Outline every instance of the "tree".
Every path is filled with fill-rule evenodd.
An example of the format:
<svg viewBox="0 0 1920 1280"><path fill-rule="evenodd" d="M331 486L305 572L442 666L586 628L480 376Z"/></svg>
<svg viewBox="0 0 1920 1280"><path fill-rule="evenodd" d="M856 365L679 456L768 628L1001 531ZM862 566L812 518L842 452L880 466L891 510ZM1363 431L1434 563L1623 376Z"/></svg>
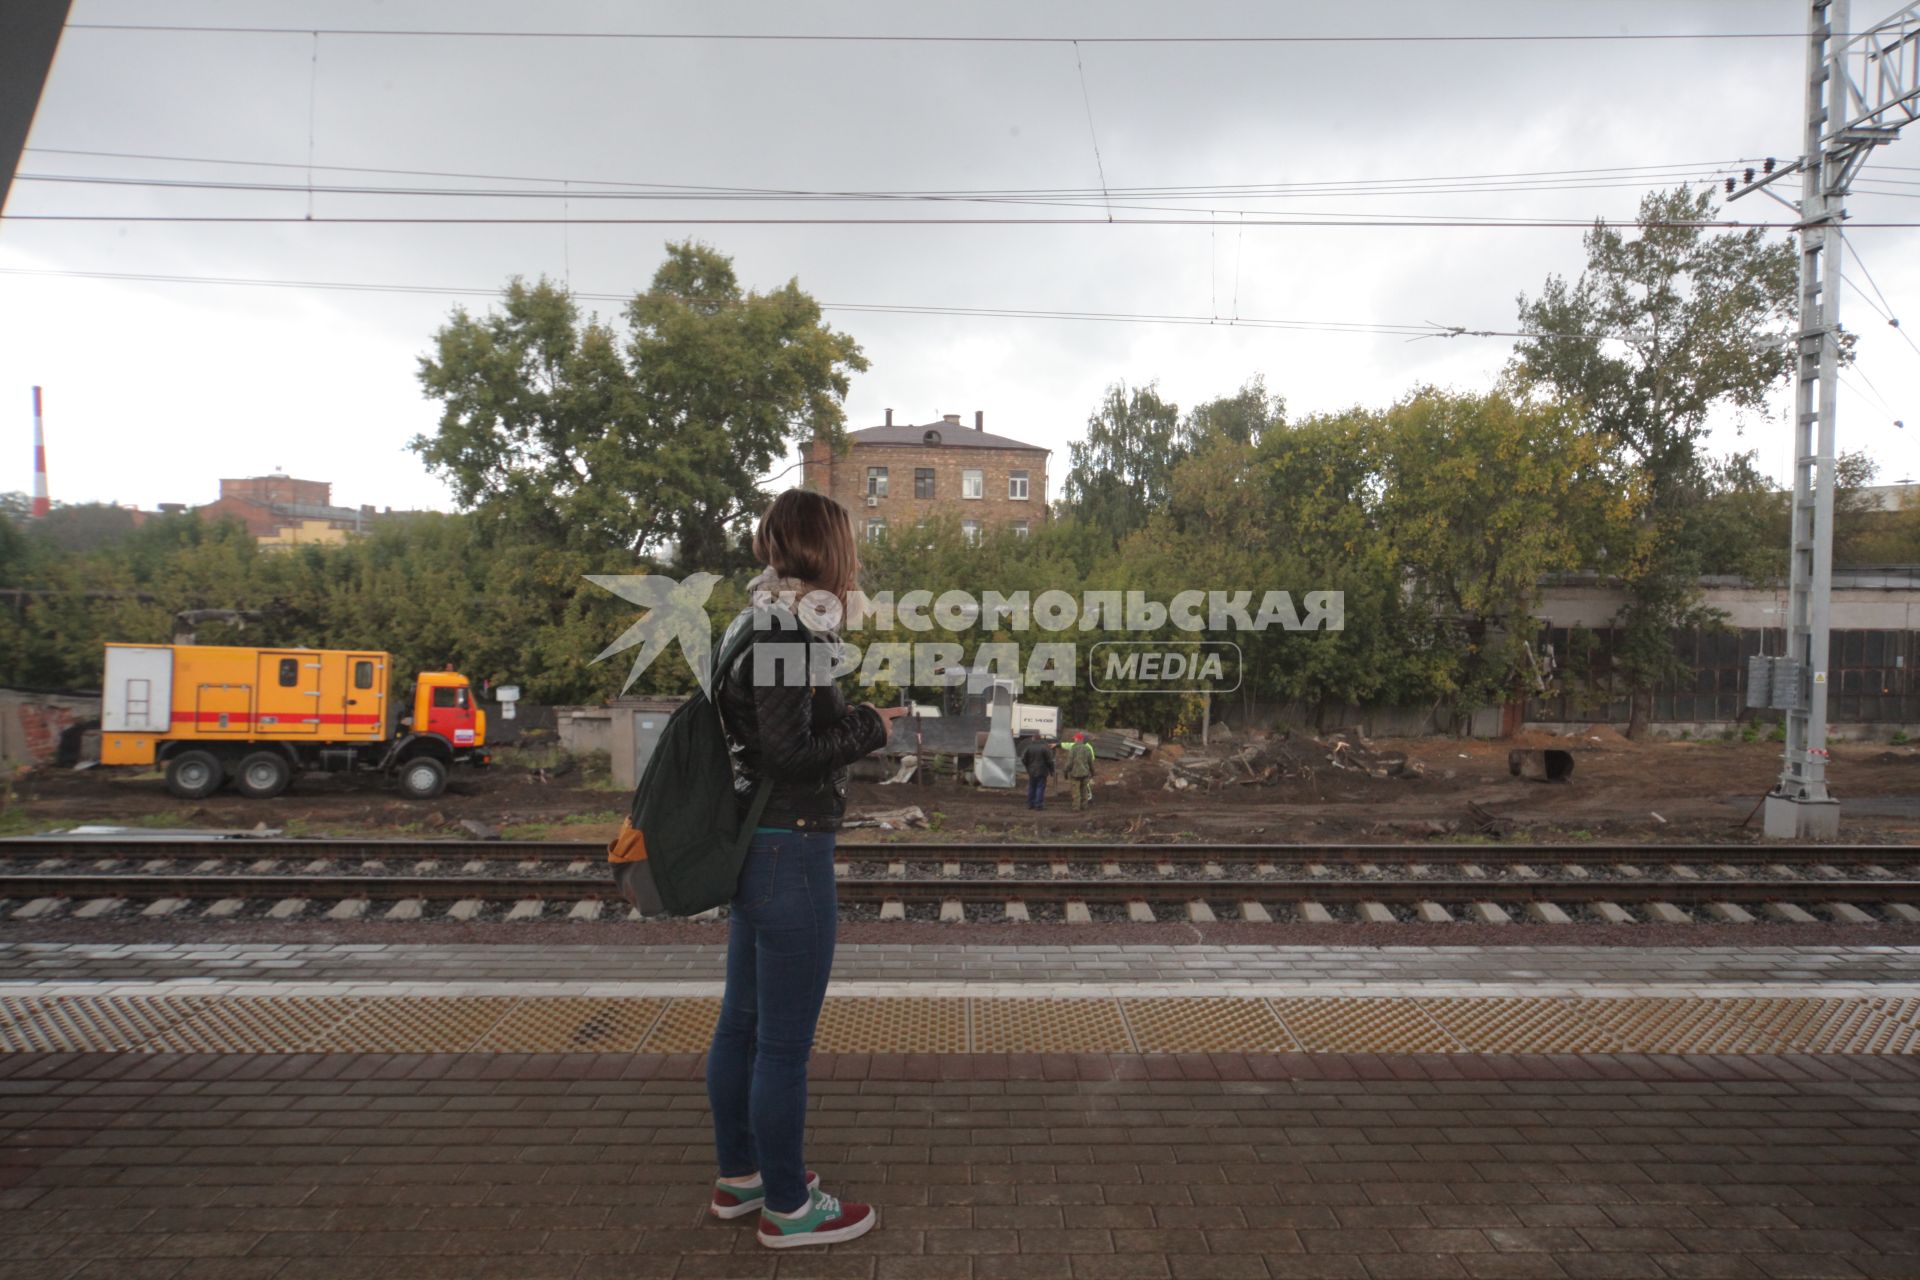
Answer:
<svg viewBox="0 0 1920 1280"><path fill-rule="evenodd" d="M675 546L684 569L710 564L727 553L727 530L762 502L756 481L791 445L842 439L848 375L868 367L855 341L821 322L819 305L792 280L771 293L743 292L728 258L705 245L672 243L650 286L626 306L627 341L596 317L583 321L570 294L548 280L508 285L499 310L479 319L458 308L420 364L421 385L444 406L437 432L411 442L431 471L449 480L459 505L480 513L508 536L593 552L622 551L630 557Z"/></svg>
<svg viewBox="0 0 1920 1280"><path fill-rule="evenodd" d="M1222 439L1245 445L1257 445L1265 431L1285 426L1285 401L1280 395L1267 393L1263 376L1255 374L1235 393L1208 401L1192 409L1181 426L1182 451L1204 448L1211 440Z"/></svg>
<svg viewBox="0 0 1920 1280"><path fill-rule="evenodd" d="M1123 382L1110 385L1100 407L1089 417L1086 439L1071 444L1064 494L1068 510L1082 521L1106 532L1116 541L1144 526L1153 513L1163 508L1170 493L1174 465L1178 455L1179 413L1177 405L1161 400L1154 383L1130 391Z"/></svg>
<svg viewBox="0 0 1920 1280"><path fill-rule="evenodd" d="M1550 402L1517 402L1504 394L1462 395L1424 388L1381 414L1370 439L1380 481L1379 519L1415 598L1427 606L1462 657L1446 680L1453 703L1469 710L1509 698L1528 663L1523 645L1536 633L1532 618L1544 575L1577 568L1610 525L1632 518L1634 496L1613 484L1597 442L1568 407Z"/></svg>
<svg viewBox="0 0 1920 1280"><path fill-rule="evenodd" d="M1629 598L1620 620L1626 634L1614 659L1631 692L1630 736L1643 736L1649 725L1654 684L1677 673L1671 631L1712 621L1699 604L1698 578L1705 557L1703 512L1709 484L1698 448L1713 411L1755 411L1790 370L1796 263L1791 245L1768 242L1763 231L1711 232L1699 225L1717 213L1708 194L1682 188L1644 197L1633 234L1600 222L1586 235L1587 267L1576 282L1550 276L1538 299L1520 298L1520 319L1531 335L1517 344L1511 372L1520 388L1537 388L1580 405L1588 428L1622 464L1637 470L1643 491L1641 515L1630 544L1610 549L1606 567L1619 578Z"/></svg>

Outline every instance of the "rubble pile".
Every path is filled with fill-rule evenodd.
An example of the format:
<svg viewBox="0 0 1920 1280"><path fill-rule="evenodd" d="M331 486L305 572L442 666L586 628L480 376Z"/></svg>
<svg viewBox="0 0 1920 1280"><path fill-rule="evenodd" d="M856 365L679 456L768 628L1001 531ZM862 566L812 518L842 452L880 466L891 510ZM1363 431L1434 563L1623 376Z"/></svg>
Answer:
<svg viewBox="0 0 1920 1280"><path fill-rule="evenodd" d="M1203 789L1209 791L1231 786L1272 786L1286 780L1307 780L1337 772L1356 773L1379 779L1422 776L1425 771L1402 752L1378 750L1360 731L1349 729L1329 734L1325 739L1283 733L1223 754L1203 754L1192 748L1168 762L1165 790Z"/></svg>

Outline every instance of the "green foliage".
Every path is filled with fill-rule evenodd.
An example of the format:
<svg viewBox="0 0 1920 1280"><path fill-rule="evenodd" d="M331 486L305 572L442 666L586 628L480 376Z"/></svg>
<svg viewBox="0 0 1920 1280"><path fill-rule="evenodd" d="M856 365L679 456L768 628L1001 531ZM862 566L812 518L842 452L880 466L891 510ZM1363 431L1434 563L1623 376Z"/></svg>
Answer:
<svg viewBox="0 0 1920 1280"><path fill-rule="evenodd" d="M1086 437L1069 445L1069 469L1064 488L1066 506L1080 519L1118 539L1138 529L1167 501L1178 451L1179 407L1160 398L1154 383L1129 390L1123 382L1110 386L1100 407L1088 419Z"/></svg>
<svg viewBox="0 0 1920 1280"><path fill-rule="evenodd" d="M1757 411L1789 371L1797 260L1789 243L1768 243L1763 230L1711 234L1699 225L1716 213L1709 194L1683 188L1644 197L1634 234L1600 223L1586 236L1587 266L1576 282L1550 276L1538 298L1520 300L1520 319L1532 335L1518 343L1510 373L1519 386L1580 406L1586 425L1615 465L1634 474L1644 491L1638 519L1605 546L1603 567L1620 581L1632 600L1621 619L1629 634L1615 661L1633 691L1630 736L1645 732L1654 684L1676 674L1669 630L1701 624L1697 582L1718 528L1708 514L1711 478L1698 449L1710 414L1723 406L1741 412Z"/></svg>
<svg viewBox="0 0 1920 1280"><path fill-rule="evenodd" d="M650 286L626 306L627 339L597 317L583 318L566 290L543 278L530 287L516 278L506 289L499 309L479 319L458 308L420 364L421 385L444 406L437 432L411 442L430 470L448 480L460 505L483 515L489 536L554 548L634 556L672 546L682 567L725 567L729 529L763 502L756 480L792 445L841 439L849 375L868 366L853 340L821 322L818 304L792 281L767 294L742 290L728 258L703 244L672 243Z"/></svg>

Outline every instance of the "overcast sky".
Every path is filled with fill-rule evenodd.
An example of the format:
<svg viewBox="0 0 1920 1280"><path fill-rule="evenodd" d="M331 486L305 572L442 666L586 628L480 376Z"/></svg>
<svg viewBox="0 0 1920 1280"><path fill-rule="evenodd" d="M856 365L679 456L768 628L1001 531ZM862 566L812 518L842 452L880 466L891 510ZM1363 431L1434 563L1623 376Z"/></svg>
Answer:
<svg viewBox="0 0 1920 1280"><path fill-rule="evenodd" d="M1205 325L827 312L872 360L846 405L850 427L984 410L989 429L1053 448L1053 498L1073 439L1109 383L1153 381L1184 407L1262 374L1295 413L1390 401L1418 383L1484 390L1509 358L1510 338L1439 338L1233 326L1231 319L1515 328L1515 296L1583 263L1579 229L1240 226L1273 215L1626 219L1662 176L1584 176L1558 189L1301 196L1115 197L1116 217L1212 217L1216 226L389 225L0 222L0 489L30 489L31 384L44 384L55 499L205 503L221 477L273 471L332 481L338 503L448 507L447 493L405 447L436 420L414 371L455 296L30 276L48 271L338 282L491 291L513 275L566 278L581 292L628 293L647 282L668 239L693 234L731 255L749 287L797 280L821 302L1219 317ZM608 181L838 191L1076 189L1179 187L1328 183L1670 166L1673 177L1708 178L1743 159L1798 153L1803 50L1796 39L1516 43L1086 44L1073 44L476 39L68 30L63 38L22 173L295 183L315 164L559 179L585 190ZM71 21L445 29L1031 36L1741 32L1802 30L1806 6L1793 0L1609 0L1312 6L1263 3L729 4L371 0L303 2L76 0ZM1843 317L1862 339L1842 405L1842 447L1872 449L1885 482L1920 475L1920 356L1848 289ZM309 213L308 194L17 182L7 213ZM593 201L569 200L570 217L1090 217L1099 209L996 203L939 204ZM1851 207L1856 222L1920 220L1920 136L1881 150L1859 180ZM560 216L553 200L319 195L314 215ZM1920 331L1920 239L1912 229L1859 227L1854 241L1895 312ZM1763 468L1786 477L1790 447L1783 400L1773 419L1718 431L1719 448L1758 447ZM554 189L556 185L315 170L315 183ZM289 164L285 169L61 154L56 149ZM1788 211L1754 196L1731 210L1776 222ZM1878 19L1894 0L1854 0L1856 23Z"/></svg>

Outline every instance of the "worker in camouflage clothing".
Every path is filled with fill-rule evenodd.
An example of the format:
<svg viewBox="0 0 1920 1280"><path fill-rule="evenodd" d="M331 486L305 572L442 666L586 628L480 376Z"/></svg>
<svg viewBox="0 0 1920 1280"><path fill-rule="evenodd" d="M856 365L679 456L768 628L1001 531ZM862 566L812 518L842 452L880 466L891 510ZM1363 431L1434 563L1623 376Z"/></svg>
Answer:
<svg viewBox="0 0 1920 1280"><path fill-rule="evenodd" d="M1095 753L1093 745L1088 741L1084 732L1076 731L1068 748L1064 774L1070 783L1073 810L1077 812L1090 808L1092 797L1092 781L1095 770Z"/></svg>

